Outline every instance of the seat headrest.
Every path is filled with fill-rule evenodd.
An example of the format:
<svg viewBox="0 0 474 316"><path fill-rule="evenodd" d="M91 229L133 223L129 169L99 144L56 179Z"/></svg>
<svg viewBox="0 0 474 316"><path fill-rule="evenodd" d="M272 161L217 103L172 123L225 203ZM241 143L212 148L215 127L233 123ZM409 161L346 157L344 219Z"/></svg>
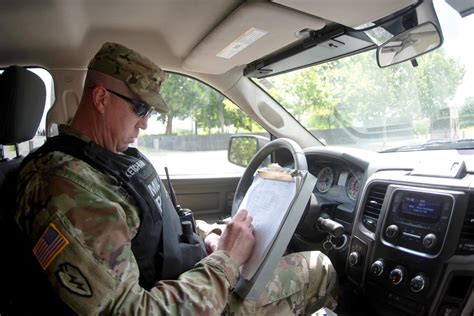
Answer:
<svg viewBox="0 0 474 316"><path fill-rule="evenodd" d="M44 83L40 77L23 67L15 66L9 66L0 76L0 144L9 145L23 142L32 139L35 135L42 117L44 110L46 95L46 89Z"/></svg>

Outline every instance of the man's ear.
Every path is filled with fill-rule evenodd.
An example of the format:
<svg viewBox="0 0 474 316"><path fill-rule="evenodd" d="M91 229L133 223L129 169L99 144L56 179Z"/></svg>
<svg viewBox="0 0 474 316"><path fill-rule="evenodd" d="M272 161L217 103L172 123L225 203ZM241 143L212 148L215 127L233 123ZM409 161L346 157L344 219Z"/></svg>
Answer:
<svg viewBox="0 0 474 316"><path fill-rule="evenodd" d="M109 101L109 95L104 87L98 85L93 88L91 92L91 96L93 107L95 110L101 114L105 113L106 106Z"/></svg>

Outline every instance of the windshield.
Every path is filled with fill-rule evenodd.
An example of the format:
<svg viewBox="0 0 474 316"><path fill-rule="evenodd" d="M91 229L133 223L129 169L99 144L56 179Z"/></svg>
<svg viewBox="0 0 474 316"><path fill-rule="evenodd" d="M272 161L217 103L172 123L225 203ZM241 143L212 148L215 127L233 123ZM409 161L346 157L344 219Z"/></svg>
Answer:
<svg viewBox="0 0 474 316"><path fill-rule="evenodd" d="M472 40L474 29L474 14L463 18L444 1L437 1L435 5L443 32L444 42L441 48L417 58L418 65L414 67L410 61L382 69L377 66L376 51L372 50L342 59L292 72L257 80L258 84L271 95L321 142L328 145L350 146L379 151L397 147L397 150L413 150L415 144L446 144L456 140L466 148L466 142L461 140L474 138L474 44ZM474 142L467 142L471 146Z"/></svg>

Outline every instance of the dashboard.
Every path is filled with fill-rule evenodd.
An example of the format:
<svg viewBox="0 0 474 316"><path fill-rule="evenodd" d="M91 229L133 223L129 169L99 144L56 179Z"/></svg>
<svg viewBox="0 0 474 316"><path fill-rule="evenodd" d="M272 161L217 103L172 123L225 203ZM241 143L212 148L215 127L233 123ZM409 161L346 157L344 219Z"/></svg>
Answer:
<svg viewBox="0 0 474 316"><path fill-rule="evenodd" d="M474 153L470 151L452 150L429 152L374 153L344 148L315 147L305 150L309 172L317 178L311 202L295 234L298 242L315 245L325 239L316 224L318 216L332 219L344 227L344 238L341 244L337 245L330 256L340 276L345 278L368 299L378 315L467 315L474 311Z"/></svg>
<svg viewBox="0 0 474 316"><path fill-rule="evenodd" d="M346 164L330 162L323 162L325 163L318 162L316 158L308 160L308 164L309 172L317 178L317 182L315 188L315 193L342 202L356 201L360 192L360 185L363 175L363 171L358 168Z"/></svg>

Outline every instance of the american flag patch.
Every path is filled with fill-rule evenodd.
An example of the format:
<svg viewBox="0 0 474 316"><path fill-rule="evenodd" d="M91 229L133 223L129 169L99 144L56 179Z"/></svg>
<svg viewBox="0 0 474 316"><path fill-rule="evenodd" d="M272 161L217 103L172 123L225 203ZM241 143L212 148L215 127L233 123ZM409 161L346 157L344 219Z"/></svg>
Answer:
<svg viewBox="0 0 474 316"><path fill-rule="evenodd" d="M45 270L49 265L70 242L64 237L54 224L50 223L38 241L33 249L33 252L41 266Z"/></svg>

